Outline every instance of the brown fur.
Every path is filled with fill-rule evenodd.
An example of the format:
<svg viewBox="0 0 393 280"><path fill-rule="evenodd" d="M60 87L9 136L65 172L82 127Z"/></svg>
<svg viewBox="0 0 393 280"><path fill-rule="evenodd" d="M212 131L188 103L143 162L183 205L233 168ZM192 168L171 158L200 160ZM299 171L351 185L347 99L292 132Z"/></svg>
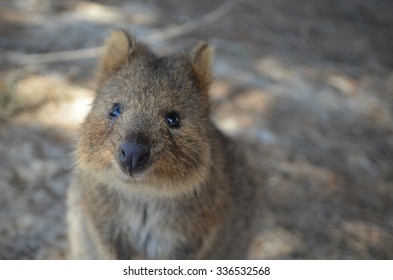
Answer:
<svg viewBox="0 0 393 280"><path fill-rule="evenodd" d="M252 231L251 217L254 207L254 184L249 176L246 161L236 145L221 134L210 121L209 114L208 89L212 79L212 48L205 43L200 43L188 54L183 53L159 57L124 31L114 31L107 41L98 71L98 90L90 113L82 126L80 139L76 151L76 168L74 181L69 190L68 201L68 212L70 257L78 259L114 259L118 258L179 259L245 258ZM117 150L123 140L140 136L149 141L151 153L149 162L142 172L128 175L118 165ZM181 116L181 127L177 129L169 128L164 121L166 114L174 110ZM115 102L122 105L122 114L115 120L109 118L108 113Z"/></svg>

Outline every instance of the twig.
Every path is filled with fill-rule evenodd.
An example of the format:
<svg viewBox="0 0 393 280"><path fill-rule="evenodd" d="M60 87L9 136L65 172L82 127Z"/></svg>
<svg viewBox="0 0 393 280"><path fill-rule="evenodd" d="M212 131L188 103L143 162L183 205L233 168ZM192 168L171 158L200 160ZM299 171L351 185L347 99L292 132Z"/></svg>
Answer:
<svg viewBox="0 0 393 280"><path fill-rule="evenodd" d="M193 20L179 26L174 27L166 29L166 30L148 35L147 37L143 39L146 43L154 44L161 41L167 40L183 35L199 28L205 25L207 25L217 20L225 15L234 5L235 1L226 1L219 7L215 10L209 13L198 19Z"/></svg>
<svg viewBox="0 0 393 280"><path fill-rule="evenodd" d="M21 65L34 64L41 64L65 61L69 61L93 58L97 56L97 55L103 47L96 47L66 51L52 52L48 53L30 54L10 53L6 54L6 59L12 63ZM215 10L207 14L202 17L188 22L179 26L169 28L146 36L143 40L144 41L150 44L154 44L162 41L167 40L183 35L215 21L224 16L234 6L235 2L230 0L228 0Z"/></svg>

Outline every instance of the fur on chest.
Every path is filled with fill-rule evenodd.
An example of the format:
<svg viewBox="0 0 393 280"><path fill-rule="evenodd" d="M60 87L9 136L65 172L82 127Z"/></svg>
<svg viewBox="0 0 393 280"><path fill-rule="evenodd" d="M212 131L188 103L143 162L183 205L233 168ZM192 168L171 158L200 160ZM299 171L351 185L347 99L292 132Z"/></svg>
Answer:
<svg viewBox="0 0 393 280"><path fill-rule="evenodd" d="M134 202L120 208L119 211L120 220L122 224L119 236L119 240L116 245L117 250L121 257L137 259L139 258L146 259L157 259L168 258L178 239L181 239L180 232L177 231L174 225L176 222L173 213L173 209L169 209L161 205L138 202Z"/></svg>

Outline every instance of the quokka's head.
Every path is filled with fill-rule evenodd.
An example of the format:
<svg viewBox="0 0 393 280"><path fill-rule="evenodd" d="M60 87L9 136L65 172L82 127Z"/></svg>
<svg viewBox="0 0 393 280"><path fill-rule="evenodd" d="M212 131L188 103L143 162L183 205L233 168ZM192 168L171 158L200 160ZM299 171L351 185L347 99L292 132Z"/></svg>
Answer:
<svg viewBox="0 0 393 280"><path fill-rule="evenodd" d="M134 37L121 30L113 32L106 42L98 70L98 87L96 97L92 105L91 111L82 126L81 137L76 151L78 168L90 173L99 181L115 189L137 190L159 195L176 195L180 193L186 193L202 183L208 175L211 161L209 106L207 93L212 77L212 63L213 49L207 43L198 43L190 53L179 53L167 56L158 56L145 45L136 41Z"/></svg>

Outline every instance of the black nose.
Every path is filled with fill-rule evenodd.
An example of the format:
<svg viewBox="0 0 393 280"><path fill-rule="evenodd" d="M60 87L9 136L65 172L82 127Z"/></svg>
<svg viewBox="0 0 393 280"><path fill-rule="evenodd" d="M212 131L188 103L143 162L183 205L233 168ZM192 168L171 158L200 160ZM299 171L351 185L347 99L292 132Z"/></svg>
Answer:
<svg viewBox="0 0 393 280"><path fill-rule="evenodd" d="M148 145L140 143L134 140L129 140L131 141L126 141L121 144L118 150L118 154L120 165L121 163L122 168L130 172L134 171L139 168L143 167L148 161L150 156L150 150Z"/></svg>

